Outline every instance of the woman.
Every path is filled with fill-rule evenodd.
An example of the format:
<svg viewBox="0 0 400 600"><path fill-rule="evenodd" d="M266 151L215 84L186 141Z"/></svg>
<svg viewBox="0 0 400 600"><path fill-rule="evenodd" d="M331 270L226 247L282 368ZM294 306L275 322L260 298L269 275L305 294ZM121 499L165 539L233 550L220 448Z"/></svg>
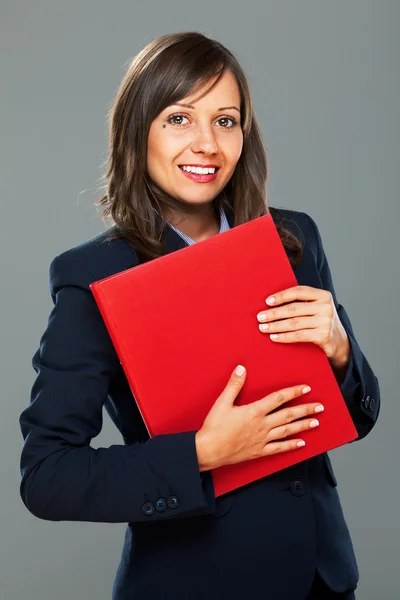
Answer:
<svg viewBox="0 0 400 600"><path fill-rule="evenodd" d="M318 404L307 402L287 412L285 402L302 394L306 381L239 408L232 405L246 378L245 368L234 371L199 431L149 437L89 287L91 283L271 212L300 286L275 292L275 302L253 318L260 322L260 335L280 334L275 343L314 342L325 351L361 439L370 432L378 416L380 399L378 381L358 345L347 314L337 300L318 228L312 218L304 212L268 208L266 201L266 159L245 76L235 57L222 45L195 31L161 36L144 48L133 60L120 87L111 112L110 152L106 174L107 188L99 201L105 219L112 217L112 226L106 231L56 257L50 265L50 285L54 308L32 363L37 373L30 404L19 417L23 436L21 496L28 510L41 519L128 523L121 561L114 585L113 600L140 598L172 600L262 598L276 600L315 598L353 599L358 577L356 560L336 489L336 480L326 453L242 487L215 500L210 468L295 449L303 431L312 426ZM124 444L94 450L89 443L101 430L103 404L124 438ZM269 330L261 330L268 320Z"/></svg>

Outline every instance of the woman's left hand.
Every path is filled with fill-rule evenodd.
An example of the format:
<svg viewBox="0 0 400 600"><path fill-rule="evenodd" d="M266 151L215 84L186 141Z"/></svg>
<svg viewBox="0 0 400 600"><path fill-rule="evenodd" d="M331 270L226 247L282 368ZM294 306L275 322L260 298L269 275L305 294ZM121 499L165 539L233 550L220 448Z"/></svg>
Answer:
<svg viewBox="0 0 400 600"><path fill-rule="evenodd" d="M338 316L331 291L302 285L289 288L274 294L265 300L267 304L274 307L261 312L257 315L260 330L270 334L272 341L283 343L308 342L314 343L322 348L332 364L339 366L346 364L349 360L350 346L347 334ZM263 325L268 325L267 329L263 331ZM286 306L278 306L283 303ZM271 298L275 299L271 303Z"/></svg>

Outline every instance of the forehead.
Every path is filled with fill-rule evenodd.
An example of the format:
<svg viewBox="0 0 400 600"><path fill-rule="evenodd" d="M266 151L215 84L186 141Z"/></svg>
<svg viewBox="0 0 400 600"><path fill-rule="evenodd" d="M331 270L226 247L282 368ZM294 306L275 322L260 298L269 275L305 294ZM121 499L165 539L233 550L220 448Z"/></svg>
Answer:
<svg viewBox="0 0 400 600"><path fill-rule="evenodd" d="M194 93L186 96L177 102L180 103L190 104L196 108L199 107L212 105L221 106L226 106L229 104L234 104L240 109L240 91L235 77L230 71L226 71L223 75L218 83L211 89L212 84L214 83L215 79L209 82Z"/></svg>

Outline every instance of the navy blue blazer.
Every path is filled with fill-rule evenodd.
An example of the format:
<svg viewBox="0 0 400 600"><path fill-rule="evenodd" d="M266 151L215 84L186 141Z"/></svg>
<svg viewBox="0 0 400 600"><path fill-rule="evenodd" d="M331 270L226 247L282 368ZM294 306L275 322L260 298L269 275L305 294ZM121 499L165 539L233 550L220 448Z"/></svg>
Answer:
<svg viewBox="0 0 400 600"><path fill-rule="evenodd" d="M200 474L195 445L195 431L149 437L112 344L89 287L91 283L139 264L137 253L126 240L105 241L104 231L89 240L56 256L50 265L50 291L54 306L32 362L37 375L32 388L30 405L19 416L24 443L21 459L21 497L28 510L38 518L55 521L125 522L127 526L121 559L113 589L113 600L153 599L174 600L265 598L275 600L302 600L311 586L316 568L330 588L337 592L356 588L358 577L357 563L336 488L337 482L326 452L215 499L210 471ZM305 259L294 271L299 284L330 290L351 344L351 359L340 388L361 439L371 431L379 414L380 396L378 381L357 342L347 312L337 300L320 234L314 221L307 213L280 209L288 228L303 238ZM89 443L101 430L103 405L121 433L124 444L94 450ZM168 226L165 237L170 253L187 244ZM229 223L233 226L233 214L228 214ZM271 214L276 222L277 215L271 207Z"/></svg>

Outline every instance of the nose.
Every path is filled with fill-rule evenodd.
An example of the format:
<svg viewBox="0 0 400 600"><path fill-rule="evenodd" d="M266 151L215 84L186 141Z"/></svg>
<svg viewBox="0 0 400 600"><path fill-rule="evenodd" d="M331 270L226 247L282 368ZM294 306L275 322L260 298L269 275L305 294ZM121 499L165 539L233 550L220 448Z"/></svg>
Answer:
<svg viewBox="0 0 400 600"><path fill-rule="evenodd" d="M194 134L194 138L191 145L192 152L202 152L206 154L213 154L218 152L218 146L213 132L212 127L206 126L202 126L197 128Z"/></svg>

